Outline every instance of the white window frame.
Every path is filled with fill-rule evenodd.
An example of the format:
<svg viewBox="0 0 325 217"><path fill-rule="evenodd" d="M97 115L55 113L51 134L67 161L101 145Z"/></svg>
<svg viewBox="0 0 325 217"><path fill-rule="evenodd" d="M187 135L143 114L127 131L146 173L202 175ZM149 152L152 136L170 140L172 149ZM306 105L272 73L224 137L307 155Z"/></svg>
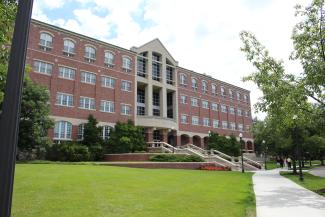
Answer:
<svg viewBox="0 0 325 217"><path fill-rule="evenodd" d="M64 42L63 45L63 53L68 56L73 56L77 53L75 52L76 42L74 40L67 38L66 38L62 41ZM70 42L70 45L74 45L73 46L69 46L69 44ZM66 47L66 43L68 44Z"/></svg>
<svg viewBox="0 0 325 217"><path fill-rule="evenodd" d="M184 124L188 124L188 115L186 114L182 114L181 117L181 123ZM185 116L185 120L184 118Z"/></svg>
<svg viewBox="0 0 325 217"><path fill-rule="evenodd" d="M33 71L36 73L42 74L46 75L51 76L53 72L53 64L51 63L46 62L39 60L34 60L33 65ZM44 71L40 71L43 69L44 69ZM37 68L36 65L36 64L38 64ZM42 66L43 64L43 68Z"/></svg>
<svg viewBox="0 0 325 217"><path fill-rule="evenodd" d="M235 113L235 108L233 107L229 107L229 113L234 115Z"/></svg>
<svg viewBox="0 0 325 217"><path fill-rule="evenodd" d="M192 97L191 100L191 106L195 107L199 107L199 99L194 97ZM193 103L196 102L196 104Z"/></svg>
<svg viewBox="0 0 325 217"><path fill-rule="evenodd" d="M74 80L75 78L76 70L73 68L68 67L64 66L61 66L60 64L59 69L59 76L57 77L70 80Z"/></svg>
<svg viewBox="0 0 325 217"><path fill-rule="evenodd" d="M202 108L209 109L209 102L206 100L202 100L201 105L202 103Z"/></svg>
<svg viewBox="0 0 325 217"><path fill-rule="evenodd" d="M188 96L184 95L182 95L180 96L181 100L182 105L183 104L187 104L187 102Z"/></svg>
<svg viewBox="0 0 325 217"><path fill-rule="evenodd" d="M208 118L203 118L203 126L209 127L210 125L210 119Z"/></svg>
<svg viewBox="0 0 325 217"><path fill-rule="evenodd" d="M213 119L213 128L219 128L219 120L215 119Z"/></svg>
<svg viewBox="0 0 325 217"><path fill-rule="evenodd" d="M89 62L94 62L96 59L96 47L92 45L87 44L86 46L85 44L84 54L84 58ZM91 53L90 51L91 49Z"/></svg>
<svg viewBox="0 0 325 217"><path fill-rule="evenodd" d="M217 85L215 84L211 84L211 94L213 95L217 95Z"/></svg>
<svg viewBox="0 0 325 217"><path fill-rule="evenodd" d="M132 59L130 57L126 56L122 56L122 68L124 72L131 72L132 70Z"/></svg>
<svg viewBox="0 0 325 217"><path fill-rule="evenodd" d="M60 92L57 92L56 97L56 101L55 105L69 107L73 107L74 105L74 96L71 94L64 93ZM67 103L64 103L65 102Z"/></svg>
<svg viewBox="0 0 325 217"><path fill-rule="evenodd" d="M183 73L181 73L180 76L180 85L186 86L187 84L187 75Z"/></svg>
<svg viewBox="0 0 325 217"><path fill-rule="evenodd" d="M202 93L205 94L208 92L208 82L204 80L202 82Z"/></svg>
<svg viewBox="0 0 325 217"><path fill-rule="evenodd" d="M103 140L106 140L106 142L109 138L110 131L112 127L108 125L104 125L103 127L102 125L102 136Z"/></svg>
<svg viewBox="0 0 325 217"><path fill-rule="evenodd" d="M243 132L244 131L243 124L237 124L237 128L238 130Z"/></svg>
<svg viewBox="0 0 325 217"><path fill-rule="evenodd" d="M121 103L121 115L131 116L132 109L130 104L127 104ZM125 109L125 108L129 108L130 109ZM128 111L130 112L127 112Z"/></svg>
<svg viewBox="0 0 325 217"><path fill-rule="evenodd" d="M79 108L82 109L90 110L94 110L96 109L96 105L95 98L86 97L82 96L80 96L79 104ZM83 102L80 101L84 100L83 101ZM88 105L88 107L85 106ZM88 100L88 104L87 102Z"/></svg>
<svg viewBox="0 0 325 217"><path fill-rule="evenodd" d="M211 103L211 109L214 111L218 111L218 104L216 103Z"/></svg>
<svg viewBox="0 0 325 217"><path fill-rule="evenodd" d="M197 125L195 126L199 125L199 117L197 116L192 116L192 122L191 120L192 125ZM196 121L193 120L198 120Z"/></svg>
<svg viewBox="0 0 325 217"><path fill-rule="evenodd" d="M43 31L41 31L40 34L39 40L39 44L44 51L50 51L53 47L53 41L54 35L51 33ZM42 36L45 36L45 38L42 38ZM44 44L43 42L44 40Z"/></svg>
<svg viewBox="0 0 325 217"><path fill-rule="evenodd" d="M132 82L131 81L123 80L121 82L121 89L122 91L131 92L132 90Z"/></svg>
<svg viewBox="0 0 325 217"><path fill-rule="evenodd" d="M222 121L222 129L228 129L228 122L226 121Z"/></svg>
<svg viewBox="0 0 325 217"><path fill-rule="evenodd" d="M84 83L94 85L96 84L96 77L97 77L95 73L90 72L86 71L81 71L81 78L80 78L82 83Z"/></svg>
<svg viewBox="0 0 325 217"><path fill-rule="evenodd" d="M116 80L117 79L107 76L101 76L101 85L102 87L114 89L115 88Z"/></svg>
<svg viewBox="0 0 325 217"><path fill-rule="evenodd" d="M105 100L101 100L100 105L100 111L102 112L111 113L115 113L115 103L112 101Z"/></svg>
<svg viewBox="0 0 325 217"><path fill-rule="evenodd" d="M225 113L229 112L227 110L227 106L225 105L221 105L221 112Z"/></svg>
<svg viewBox="0 0 325 217"><path fill-rule="evenodd" d="M236 124L234 122L230 122L229 125L229 129L232 130L236 130Z"/></svg>
<svg viewBox="0 0 325 217"><path fill-rule="evenodd" d="M54 140L71 140L72 138L72 124L70 122L61 120L63 121L58 121L55 123L54 132Z"/></svg>
<svg viewBox="0 0 325 217"><path fill-rule="evenodd" d="M197 79L193 77L191 80L192 85L192 89L193 91L197 91L198 89L198 80Z"/></svg>
<svg viewBox="0 0 325 217"><path fill-rule="evenodd" d="M112 68L114 65L115 54L112 52L107 50L105 51L104 52L104 64L107 68L108 67Z"/></svg>

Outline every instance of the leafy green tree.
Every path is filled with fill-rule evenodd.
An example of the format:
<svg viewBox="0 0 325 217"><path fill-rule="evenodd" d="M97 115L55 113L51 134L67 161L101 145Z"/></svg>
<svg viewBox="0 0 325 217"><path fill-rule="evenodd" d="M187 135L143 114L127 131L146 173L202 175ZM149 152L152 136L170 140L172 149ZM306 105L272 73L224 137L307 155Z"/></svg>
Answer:
<svg viewBox="0 0 325 217"><path fill-rule="evenodd" d="M20 119L20 125L19 134L18 147L20 151L29 152L33 149L37 149L39 151L51 142L47 136L48 130L54 126L53 120L49 118L49 105L48 107L49 96L48 92L46 88L39 85L34 84L34 82L27 78L25 78L22 99ZM28 77L28 75L25 76Z"/></svg>
<svg viewBox="0 0 325 217"><path fill-rule="evenodd" d="M231 135L230 138L224 137L226 136L221 136L217 133L213 132L211 132L208 138L208 149L215 149L231 156L239 156L240 152L240 143L239 143L234 135Z"/></svg>
<svg viewBox="0 0 325 217"><path fill-rule="evenodd" d="M103 143L102 134L101 136L102 130L102 128L97 126L98 123L96 119L90 114L88 117L88 121L85 125L84 123L84 136L82 143L87 146L90 147L95 146L99 146Z"/></svg>
<svg viewBox="0 0 325 217"><path fill-rule="evenodd" d="M135 126L133 122L129 119L127 123L125 123L117 122L115 126L115 127L110 130L109 138L107 144L107 151L110 153L126 153L138 151L145 151L147 150L147 146L143 133L144 129L143 128L139 126Z"/></svg>

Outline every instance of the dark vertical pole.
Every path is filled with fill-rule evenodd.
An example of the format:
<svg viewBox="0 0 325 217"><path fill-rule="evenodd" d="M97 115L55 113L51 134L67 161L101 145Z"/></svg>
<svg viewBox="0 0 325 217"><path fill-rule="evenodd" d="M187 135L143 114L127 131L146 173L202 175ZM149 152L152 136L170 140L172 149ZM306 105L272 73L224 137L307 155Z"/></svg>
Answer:
<svg viewBox="0 0 325 217"><path fill-rule="evenodd" d="M242 173L244 173L244 166L243 151L243 144L242 137L240 137L241 152L241 159L242 169Z"/></svg>
<svg viewBox="0 0 325 217"><path fill-rule="evenodd" d="M27 48L29 28L32 10L33 0L20 0L18 4L18 9L15 24L14 32L11 49L9 64L6 83L5 94L0 122L0 217L10 217L12 197L14 174L15 164L16 148L18 140L18 135L20 111L20 107L22 88L25 66L26 48Z"/></svg>

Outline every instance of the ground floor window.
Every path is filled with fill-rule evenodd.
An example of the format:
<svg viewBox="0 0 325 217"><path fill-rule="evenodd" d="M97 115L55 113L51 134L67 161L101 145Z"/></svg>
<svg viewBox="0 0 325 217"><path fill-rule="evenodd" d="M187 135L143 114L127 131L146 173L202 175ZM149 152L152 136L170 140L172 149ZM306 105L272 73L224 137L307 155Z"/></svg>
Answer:
<svg viewBox="0 0 325 217"><path fill-rule="evenodd" d="M72 128L72 124L70 122L64 121L60 121L55 123L54 134L54 138L59 139L71 139Z"/></svg>
<svg viewBox="0 0 325 217"><path fill-rule="evenodd" d="M110 126L106 126L108 125L104 126L103 125L102 132L102 137L104 140L108 140L109 138Z"/></svg>

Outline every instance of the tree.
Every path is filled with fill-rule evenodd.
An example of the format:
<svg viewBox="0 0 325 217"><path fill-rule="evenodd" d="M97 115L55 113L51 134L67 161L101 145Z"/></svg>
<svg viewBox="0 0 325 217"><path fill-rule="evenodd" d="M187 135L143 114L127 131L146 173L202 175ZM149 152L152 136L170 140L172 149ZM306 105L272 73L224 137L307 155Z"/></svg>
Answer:
<svg viewBox="0 0 325 217"><path fill-rule="evenodd" d="M133 122L129 119L127 123L125 123L117 122L113 129L110 130L109 137L107 144L107 151L110 153L126 153L138 151L146 151L147 149L147 145L143 134L144 130L143 128L139 126L135 126Z"/></svg>
<svg viewBox="0 0 325 217"><path fill-rule="evenodd" d="M101 136L102 130L102 128L97 126L98 123L96 119L90 114L88 117L88 121L84 126L84 137L82 143L87 146L89 147L96 146L101 146L102 142L103 144L102 134Z"/></svg>
<svg viewBox="0 0 325 217"><path fill-rule="evenodd" d="M48 106L49 96L48 92L46 88L36 84L28 78L27 74L24 81L24 85L22 99L20 119L20 125L18 145L19 151L30 152L34 149L40 150L50 143L50 141L47 135L48 130L54 126L53 120L49 118L49 108Z"/></svg>
<svg viewBox="0 0 325 217"><path fill-rule="evenodd" d="M226 136L221 136L217 133L213 132L211 132L208 138L208 149L215 149L231 156L239 156L240 152L240 143L239 143L234 135L231 135L230 138L224 137Z"/></svg>

